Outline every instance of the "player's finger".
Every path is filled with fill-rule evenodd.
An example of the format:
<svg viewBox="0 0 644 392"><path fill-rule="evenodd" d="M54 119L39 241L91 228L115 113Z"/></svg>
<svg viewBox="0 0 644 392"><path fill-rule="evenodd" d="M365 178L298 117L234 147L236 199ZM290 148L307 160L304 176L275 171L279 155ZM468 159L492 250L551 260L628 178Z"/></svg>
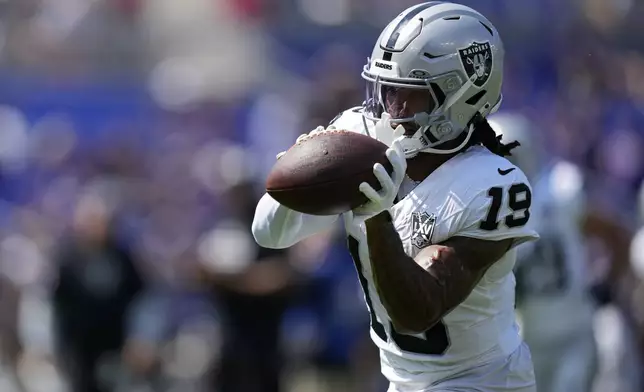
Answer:
<svg viewBox="0 0 644 392"><path fill-rule="evenodd" d="M380 200L380 196L376 190L374 190L372 186L365 182L364 182L359 185L359 189L368 199L372 201L377 202Z"/></svg>
<svg viewBox="0 0 644 392"><path fill-rule="evenodd" d="M404 149L403 149L401 141L397 138L387 150L388 158L391 160L395 159L396 161L406 163Z"/></svg>
<svg viewBox="0 0 644 392"><path fill-rule="evenodd" d="M342 214L342 216L344 223L346 227L350 227L353 222L354 218L354 216L353 211L350 210Z"/></svg>
<svg viewBox="0 0 644 392"><path fill-rule="evenodd" d="M402 153L402 148L400 140L397 137L392 143L388 150L392 150L396 152L398 154Z"/></svg>
<svg viewBox="0 0 644 392"><path fill-rule="evenodd" d="M396 152L396 158L405 168L406 170L407 162L405 152L401 141L399 139L395 141L394 145L394 149Z"/></svg>
<svg viewBox="0 0 644 392"><path fill-rule="evenodd" d="M386 153L393 170L391 177L395 184L400 184L405 176L405 174L407 171L407 163L403 157L399 156L397 151L393 149L389 150L388 149Z"/></svg>
<svg viewBox="0 0 644 392"><path fill-rule="evenodd" d="M404 176L406 171L406 163L405 158L401 156L399 150L393 149L395 148L391 148L386 151L386 155L391 164L393 168L393 182L396 183L400 182Z"/></svg>
<svg viewBox="0 0 644 392"><path fill-rule="evenodd" d="M398 125L394 130L394 139L398 139L404 137L405 130L403 126L402 125Z"/></svg>
<svg viewBox="0 0 644 392"><path fill-rule="evenodd" d="M382 188L381 193L388 194L394 191L395 186L394 182L389 174L386 170L383 165L378 163L374 165L373 170L374 174L380 183Z"/></svg>

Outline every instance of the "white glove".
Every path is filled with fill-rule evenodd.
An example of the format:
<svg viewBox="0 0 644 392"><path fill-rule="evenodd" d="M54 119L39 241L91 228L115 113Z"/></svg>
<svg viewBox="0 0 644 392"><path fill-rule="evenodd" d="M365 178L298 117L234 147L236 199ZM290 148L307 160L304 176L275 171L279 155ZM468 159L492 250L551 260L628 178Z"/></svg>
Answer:
<svg viewBox="0 0 644 392"><path fill-rule="evenodd" d="M302 134L297 138L295 144L299 143L307 138L316 134L327 130L332 130L336 128L332 126L327 127L329 128L325 128L322 126L318 126L318 127L308 133ZM285 153L287 151L282 151L276 155L276 159L280 159Z"/></svg>
<svg viewBox="0 0 644 392"><path fill-rule="evenodd" d="M395 140L387 150L386 155L393 168L391 177L382 164L376 163L373 168L374 174L379 181L381 185L380 191L376 191L372 186L365 182L360 184L359 189L368 199L367 203L348 212L344 215L345 221L348 219L354 223L358 223L378 214L392 207L399 191L399 189L405 176L407 167L407 162L399 140Z"/></svg>
<svg viewBox="0 0 644 392"><path fill-rule="evenodd" d="M404 127L402 125L398 125L394 130L392 127L389 114L385 112L381 115L381 119L375 124L374 130L375 138L381 142L388 146L392 146L393 142L400 137L404 135L405 131Z"/></svg>

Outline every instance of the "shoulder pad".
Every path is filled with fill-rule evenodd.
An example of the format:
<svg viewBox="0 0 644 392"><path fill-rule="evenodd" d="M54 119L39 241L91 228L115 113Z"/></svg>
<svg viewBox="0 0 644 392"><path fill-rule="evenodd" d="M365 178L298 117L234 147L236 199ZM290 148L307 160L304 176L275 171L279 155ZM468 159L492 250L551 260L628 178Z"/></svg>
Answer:
<svg viewBox="0 0 644 392"><path fill-rule="evenodd" d="M485 191L492 187L508 187L514 184L521 183L526 183L531 189L531 185L523 171L506 159L490 152L486 148L476 146L452 162L450 170L445 174L453 184L449 185L466 201L469 197L476 197L480 192Z"/></svg>
<svg viewBox="0 0 644 392"><path fill-rule="evenodd" d="M532 188L524 173L507 160L492 153L483 148L476 148L453 160L450 165L439 172L440 178L434 177L434 186L449 190L449 197L453 200L445 207L447 216L453 216L455 220L451 227L450 236L462 236L494 241L514 239L512 246L538 238L530 218L530 210L532 206Z"/></svg>
<svg viewBox="0 0 644 392"><path fill-rule="evenodd" d="M362 115L362 107L358 106L344 111L338 114L329 124L337 129L346 130L358 133L364 134L368 134L368 130L366 128L365 120Z"/></svg>

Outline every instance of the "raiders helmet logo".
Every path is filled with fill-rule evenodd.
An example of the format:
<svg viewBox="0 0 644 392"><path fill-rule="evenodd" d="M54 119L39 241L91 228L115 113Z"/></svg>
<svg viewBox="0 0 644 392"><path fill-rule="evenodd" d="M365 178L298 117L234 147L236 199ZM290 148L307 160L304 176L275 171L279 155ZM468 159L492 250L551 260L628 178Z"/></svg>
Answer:
<svg viewBox="0 0 644 392"><path fill-rule="evenodd" d="M467 76L470 80L475 74L476 76L474 83L477 87L481 87L486 83L490 76L493 64L492 51L489 42L481 43L474 42L474 43L466 48L459 49L460 59Z"/></svg>
<svg viewBox="0 0 644 392"><path fill-rule="evenodd" d="M414 212L412 215L412 232L411 241L414 246L419 249L422 249L432 244L432 238L434 230L436 218L434 214L429 214L426 212Z"/></svg>

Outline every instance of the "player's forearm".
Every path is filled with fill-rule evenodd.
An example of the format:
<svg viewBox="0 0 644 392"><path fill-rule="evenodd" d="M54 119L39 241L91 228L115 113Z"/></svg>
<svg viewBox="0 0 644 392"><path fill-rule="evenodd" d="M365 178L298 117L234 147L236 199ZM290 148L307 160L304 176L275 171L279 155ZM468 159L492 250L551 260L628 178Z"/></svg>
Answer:
<svg viewBox="0 0 644 392"><path fill-rule="evenodd" d="M434 283L414 260L406 254L399 236L392 224L389 213L385 212L366 221L367 239L373 276L381 300L395 328L400 332L421 332L429 327L432 320L439 320L440 308L436 302L428 303L427 299L431 294Z"/></svg>
<svg viewBox="0 0 644 392"><path fill-rule="evenodd" d="M308 237L314 234L330 229L338 216L314 216L300 213L289 209L281 205L266 193L259 202L257 207L252 225L252 232L256 242L262 247L276 249L287 248Z"/></svg>
<svg viewBox="0 0 644 392"><path fill-rule="evenodd" d="M405 253L402 242L391 221L389 213L386 212L366 221L367 237L373 276L380 297L394 326L399 332L420 333L432 327L448 312L462 302L469 294L482 275L463 268L463 264L453 258L446 262L438 260L425 268Z"/></svg>

